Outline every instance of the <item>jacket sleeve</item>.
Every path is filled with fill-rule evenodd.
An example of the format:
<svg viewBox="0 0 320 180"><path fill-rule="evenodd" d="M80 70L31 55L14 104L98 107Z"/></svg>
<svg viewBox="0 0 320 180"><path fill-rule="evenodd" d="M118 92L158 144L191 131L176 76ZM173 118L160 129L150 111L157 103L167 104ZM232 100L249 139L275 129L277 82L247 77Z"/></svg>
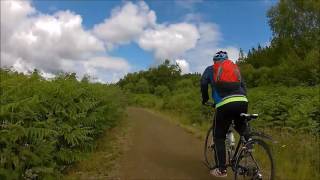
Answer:
<svg viewBox="0 0 320 180"><path fill-rule="evenodd" d="M210 82L209 74L209 70L207 67L206 69L202 75L200 83L201 89L202 98L203 102L205 102L209 100L208 89L208 85Z"/></svg>

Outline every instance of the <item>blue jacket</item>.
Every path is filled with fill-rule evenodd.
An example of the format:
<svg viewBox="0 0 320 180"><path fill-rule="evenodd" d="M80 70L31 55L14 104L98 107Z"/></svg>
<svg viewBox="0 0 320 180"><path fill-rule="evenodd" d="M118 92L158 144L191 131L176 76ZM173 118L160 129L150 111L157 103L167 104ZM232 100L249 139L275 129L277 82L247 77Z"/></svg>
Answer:
<svg viewBox="0 0 320 180"><path fill-rule="evenodd" d="M208 88L209 83L211 85L212 93L212 97L214 101L215 104L217 104L221 102L225 99L229 97L236 96L246 96L246 88L243 79L241 79L241 81L240 86L236 86L236 88L232 87L232 88L225 87L227 88L217 88L215 83L214 82L214 75L213 66L208 66L202 75L201 80L201 88L202 98L204 102L209 101Z"/></svg>

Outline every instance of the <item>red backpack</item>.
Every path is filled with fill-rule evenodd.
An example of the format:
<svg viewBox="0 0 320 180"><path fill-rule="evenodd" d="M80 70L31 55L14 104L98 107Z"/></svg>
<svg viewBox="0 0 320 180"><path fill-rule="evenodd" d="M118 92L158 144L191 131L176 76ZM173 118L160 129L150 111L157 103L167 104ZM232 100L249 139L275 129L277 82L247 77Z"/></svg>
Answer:
<svg viewBox="0 0 320 180"><path fill-rule="evenodd" d="M219 84L222 83L239 83L240 86L241 77L239 69L237 65L230 60L223 60L221 61L216 61L214 65L213 64L214 74L214 82Z"/></svg>

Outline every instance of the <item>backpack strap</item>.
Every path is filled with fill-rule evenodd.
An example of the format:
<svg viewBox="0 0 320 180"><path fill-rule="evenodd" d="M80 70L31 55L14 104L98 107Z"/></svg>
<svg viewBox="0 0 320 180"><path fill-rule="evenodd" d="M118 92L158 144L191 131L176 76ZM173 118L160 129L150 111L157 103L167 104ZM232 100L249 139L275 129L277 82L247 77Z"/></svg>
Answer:
<svg viewBox="0 0 320 180"><path fill-rule="evenodd" d="M241 81L241 75L238 67L235 63L235 70L234 70L236 75L237 75L239 82Z"/></svg>
<svg viewBox="0 0 320 180"><path fill-rule="evenodd" d="M222 65L220 65L218 69L216 80L217 81L219 81L222 73L223 68L222 70Z"/></svg>

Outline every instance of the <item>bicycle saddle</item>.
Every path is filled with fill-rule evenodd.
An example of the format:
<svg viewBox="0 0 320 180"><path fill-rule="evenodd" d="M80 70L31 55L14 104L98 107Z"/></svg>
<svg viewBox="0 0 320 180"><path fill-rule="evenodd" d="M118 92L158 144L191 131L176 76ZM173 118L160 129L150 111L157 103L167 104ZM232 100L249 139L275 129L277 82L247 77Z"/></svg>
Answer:
<svg viewBox="0 0 320 180"><path fill-rule="evenodd" d="M241 113L240 116L246 118L248 120L250 120L258 118L258 114L251 114Z"/></svg>

